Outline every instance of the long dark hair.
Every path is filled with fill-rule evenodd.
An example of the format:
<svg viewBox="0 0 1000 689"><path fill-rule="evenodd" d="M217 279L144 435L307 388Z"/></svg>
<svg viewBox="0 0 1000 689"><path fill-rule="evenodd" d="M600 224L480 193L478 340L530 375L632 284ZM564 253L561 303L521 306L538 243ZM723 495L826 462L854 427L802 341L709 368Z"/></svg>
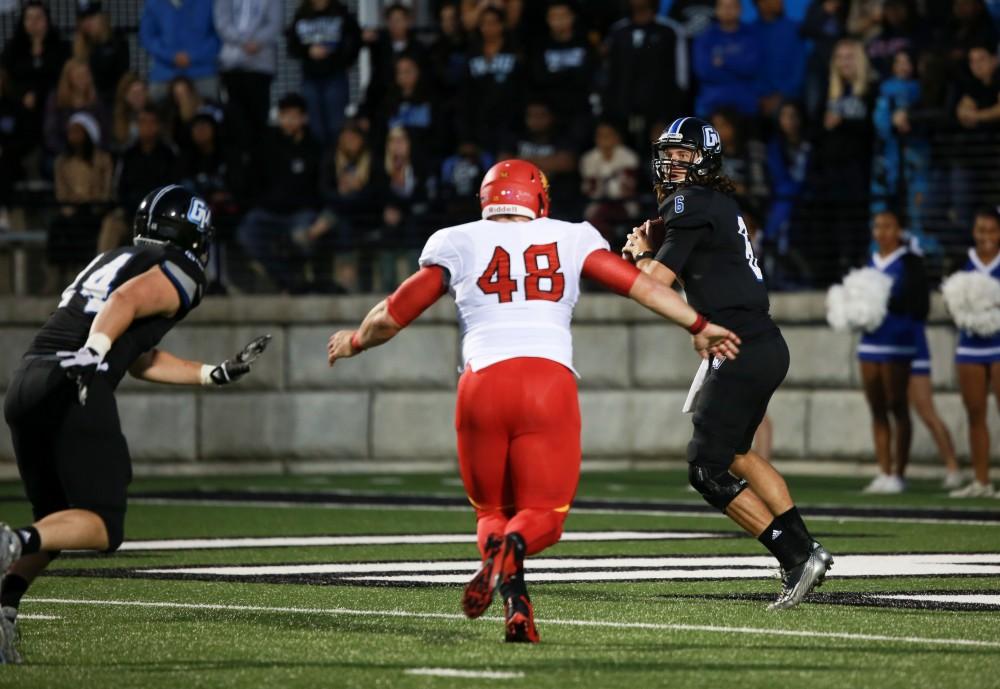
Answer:
<svg viewBox="0 0 1000 689"><path fill-rule="evenodd" d="M686 186L694 186L705 187L729 196L735 196L736 190L735 184L732 179L725 175L719 174L703 182L686 182L678 184L674 191L682 188ZM665 185L657 183L654 187L658 204L662 204L673 192L666 189Z"/></svg>
<svg viewBox="0 0 1000 689"><path fill-rule="evenodd" d="M40 8L45 15L48 28L42 43L47 51L62 40L57 27L53 24L51 13L47 4L41 0L30 0L24 4L13 35L10 40L12 48L15 52L30 50L31 39L24 27L24 22L27 11L32 8Z"/></svg>

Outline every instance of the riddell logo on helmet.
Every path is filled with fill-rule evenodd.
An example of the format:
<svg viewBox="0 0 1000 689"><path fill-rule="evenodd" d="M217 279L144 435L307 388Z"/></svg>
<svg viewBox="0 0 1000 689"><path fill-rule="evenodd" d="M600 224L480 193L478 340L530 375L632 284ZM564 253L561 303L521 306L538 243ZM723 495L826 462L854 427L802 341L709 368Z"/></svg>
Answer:
<svg viewBox="0 0 1000 689"><path fill-rule="evenodd" d="M515 215L532 217L536 217L535 213L525 206L521 205L503 204L490 204L483 209L483 218L495 215Z"/></svg>

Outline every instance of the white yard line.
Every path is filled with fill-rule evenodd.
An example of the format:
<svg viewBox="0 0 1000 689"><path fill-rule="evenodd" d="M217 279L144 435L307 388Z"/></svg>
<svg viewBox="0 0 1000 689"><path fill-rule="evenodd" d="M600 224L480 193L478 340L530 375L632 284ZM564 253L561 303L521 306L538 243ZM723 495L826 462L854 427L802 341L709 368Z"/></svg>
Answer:
<svg viewBox="0 0 1000 689"><path fill-rule="evenodd" d="M876 594L869 593L868 596L872 598L892 600L910 601L951 604L1000 606L1000 596L988 593L979 594Z"/></svg>
<svg viewBox="0 0 1000 689"><path fill-rule="evenodd" d="M497 671L483 671L465 670L453 668L412 668L404 671L405 674L413 675L456 678L510 679L521 678L525 676L523 672Z"/></svg>
<svg viewBox="0 0 1000 689"><path fill-rule="evenodd" d="M61 616L42 614L19 613L17 616L17 620L59 620L63 618Z"/></svg>
<svg viewBox="0 0 1000 689"><path fill-rule="evenodd" d="M302 509L380 510L453 511L472 511L471 506L457 505L390 505L375 503L358 503L348 504L332 502L260 501L240 501L162 498L132 498L129 503L168 506L204 506L208 507ZM986 521L909 517L819 515L808 515L809 521L927 524L952 524L972 526L1000 526L1000 521ZM668 517L699 517L713 519L727 519L724 514L694 510L659 510L655 509L627 510L608 508L591 508L573 507L572 513L601 515Z"/></svg>
<svg viewBox="0 0 1000 689"><path fill-rule="evenodd" d="M534 558L526 575L527 580L535 583L552 582L695 579L726 579L771 578L775 572L775 561L769 556L751 555L709 556L552 557ZM229 565L136 569L137 574L182 575L228 577L290 576L301 575L340 575L354 580L438 584L464 583L481 564L475 560L412 561L314 563L259 565ZM857 554L837 556L832 575L838 577L1000 575L1000 553L902 553L873 555Z"/></svg>
<svg viewBox="0 0 1000 689"><path fill-rule="evenodd" d="M476 535L472 533L462 534L415 534L312 536L180 539L126 541L119 550L126 551L151 551L252 548L305 547L369 545L446 544L468 544L476 542ZM726 538L731 534L713 532L656 531L581 531L563 533L561 540L573 542L600 542L666 540L684 540Z"/></svg>
<svg viewBox="0 0 1000 689"><path fill-rule="evenodd" d="M1000 641L934 637L900 636L802 630L659 623L621 622L563 619L543 619L542 625L662 631L687 631L742 635L774 636L923 645L974 647L1000 649ZM465 621L465 616L460 614L413 612L398 610L366 610L342 608L310 608L217 604L181 603L165 601L139 601L49 598L26 598L30 604L83 605L245 612L268 613L400 618ZM496 616L482 619L500 621Z"/></svg>

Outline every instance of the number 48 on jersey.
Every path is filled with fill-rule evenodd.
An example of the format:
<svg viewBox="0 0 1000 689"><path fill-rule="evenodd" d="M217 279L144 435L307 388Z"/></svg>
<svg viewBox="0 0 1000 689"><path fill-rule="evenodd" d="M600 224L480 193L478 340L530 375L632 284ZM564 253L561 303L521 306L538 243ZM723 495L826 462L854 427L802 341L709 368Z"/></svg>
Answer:
<svg viewBox="0 0 1000 689"><path fill-rule="evenodd" d="M523 255L525 274L523 287L526 300L558 301L564 296L565 276L561 271L557 243L553 243L528 246ZM497 295L500 303L513 302L515 292L519 291L518 282L511 277L511 256L503 247L497 246L485 270L476 283L484 294Z"/></svg>

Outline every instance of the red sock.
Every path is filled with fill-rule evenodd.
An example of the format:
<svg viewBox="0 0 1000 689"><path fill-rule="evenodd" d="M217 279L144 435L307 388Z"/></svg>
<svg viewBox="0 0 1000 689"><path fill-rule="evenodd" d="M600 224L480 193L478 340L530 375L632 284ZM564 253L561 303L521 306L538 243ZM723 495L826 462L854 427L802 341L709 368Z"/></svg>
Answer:
<svg viewBox="0 0 1000 689"><path fill-rule="evenodd" d="M482 558L486 558L486 543L489 537L493 536L498 542L502 542L506 527L508 523L508 517L502 512L498 510L483 510L477 512L477 537L479 550Z"/></svg>
<svg viewBox="0 0 1000 689"><path fill-rule="evenodd" d="M561 537L563 524L568 512L559 512L552 510L526 509L519 511L506 525L505 534L516 533L520 534L525 542L526 550L526 555L533 555L557 543Z"/></svg>

